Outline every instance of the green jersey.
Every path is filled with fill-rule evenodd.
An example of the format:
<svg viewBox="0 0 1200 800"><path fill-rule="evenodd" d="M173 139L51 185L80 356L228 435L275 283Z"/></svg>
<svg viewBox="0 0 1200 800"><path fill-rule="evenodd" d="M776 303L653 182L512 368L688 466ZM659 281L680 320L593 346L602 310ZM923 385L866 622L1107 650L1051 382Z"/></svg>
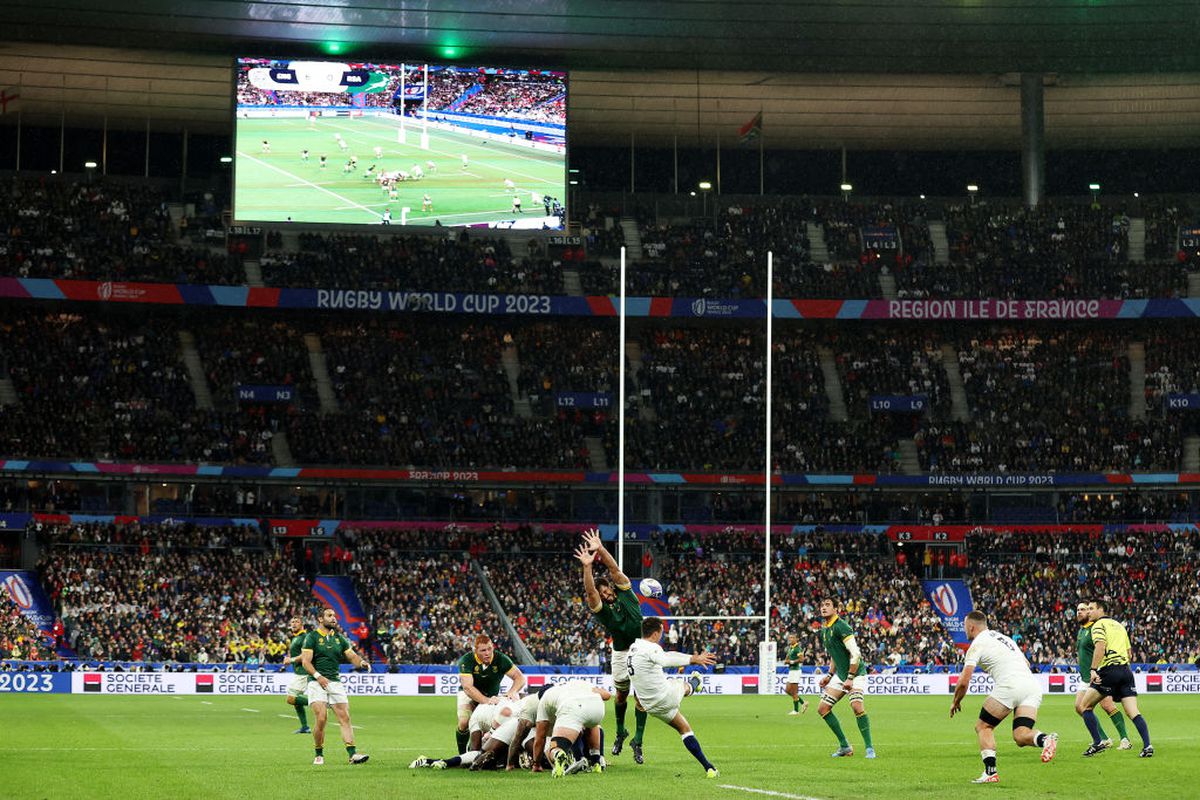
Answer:
<svg viewBox="0 0 1200 800"><path fill-rule="evenodd" d="M332 681L340 681L339 665L349 661L344 652L352 648L349 640L343 635L333 631L323 634L317 629L306 634L302 649L308 649L313 651L312 663L318 674Z"/></svg>
<svg viewBox="0 0 1200 800"><path fill-rule="evenodd" d="M849 676L850 654L845 642L847 638L854 637L854 631L845 620L836 616L831 623L827 623L822 626L820 633L822 644L834 663L837 677L843 681ZM857 671L854 676L865 674L865 665L860 663Z"/></svg>
<svg viewBox="0 0 1200 800"><path fill-rule="evenodd" d="M491 661L487 664L479 663L473 650L464 655L458 662L459 675L473 675L473 686L486 697L498 696L502 678L514 667L514 663L506 654L495 652Z"/></svg>
<svg viewBox="0 0 1200 800"><path fill-rule="evenodd" d="M785 662L789 669L798 668L802 653L802 646L798 643L788 648L785 655Z"/></svg>
<svg viewBox="0 0 1200 800"><path fill-rule="evenodd" d="M642 636L642 616L640 602L630 586L617 591L616 600L611 603L602 603L600 610L593 612L612 639L612 646L615 651L627 651L631 644Z"/></svg>
<svg viewBox="0 0 1200 800"><path fill-rule="evenodd" d="M1077 639L1077 647L1079 666L1081 675L1085 680L1089 678L1095 647L1093 642L1091 629L1093 624L1090 622L1080 628Z"/></svg>
<svg viewBox="0 0 1200 800"><path fill-rule="evenodd" d="M303 631L291 640L289 647L289 655L292 659L293 672L300 675L306 675L309 674L305 671L301 662L301 652L304 647L304 643L308 634L308 631Z"/></svg>

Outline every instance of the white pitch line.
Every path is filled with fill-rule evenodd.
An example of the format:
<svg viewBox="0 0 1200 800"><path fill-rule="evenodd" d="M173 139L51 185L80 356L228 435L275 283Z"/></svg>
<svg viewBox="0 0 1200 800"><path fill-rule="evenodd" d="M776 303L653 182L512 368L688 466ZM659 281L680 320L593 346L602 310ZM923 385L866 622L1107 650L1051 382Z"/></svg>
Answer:
<svg viewBox="0 0 1200 800"><path fill-rule="evenodd" d="M200 701L201 704L205 705L209 705L209 706L213 705L213 703L208 701Z"/></svg>
<svg viewBox="0 0 1200 800"><path fill-rule="evenodd" d="M768 790L725 784L721 784L719 788L734 790L750 793L774 797L785 798L789 800L820 800L820 798L804 795L800 795Z"/></svg>
<svg viewBox="0 0 1200 800"><path fill-rule="evenodd" d="M292 719L294 718L294 715L278 714L276 715L281 718Z"/></svg>
<svg viewBox="0 0 1200 800"><path fill-rule="evenodd" d="M256 709L244 708L244 707L239 710L250 713L261 713L261 711Z"/></svg>
<svg viewBox="0 0 1200 800"><path fill-rule="evenodd" d="M381 217L381 215L345 197L327 189L315 183L306 180L287 171L252 156L242 151L238 151L238 155L260 164L263 166L278 172L294 180L301 181L303 185L309 186L332 196L354 207L360 208L375 217Z"/></svg>

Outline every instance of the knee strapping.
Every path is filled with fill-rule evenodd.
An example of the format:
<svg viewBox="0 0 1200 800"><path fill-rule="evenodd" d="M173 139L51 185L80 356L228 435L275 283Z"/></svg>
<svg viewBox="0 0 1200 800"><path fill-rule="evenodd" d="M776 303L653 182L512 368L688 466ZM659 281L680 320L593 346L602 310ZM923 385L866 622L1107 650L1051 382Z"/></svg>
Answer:
<svg viewBox="0 0 1200 800"><path fill-rule="evenodd" d="M1014 732L1020 728L1028 728L1032 729L1035 723L1034 718L1024 717L1013 717L1012 726Z"/></svg>
<svg viewBox="0 0 1200 800"><path fill-rule="evenodd" d="M985 724L993 728L999 725L1002 720L994 716L985 709L981 709L979 715L979 720Z"/></svg>

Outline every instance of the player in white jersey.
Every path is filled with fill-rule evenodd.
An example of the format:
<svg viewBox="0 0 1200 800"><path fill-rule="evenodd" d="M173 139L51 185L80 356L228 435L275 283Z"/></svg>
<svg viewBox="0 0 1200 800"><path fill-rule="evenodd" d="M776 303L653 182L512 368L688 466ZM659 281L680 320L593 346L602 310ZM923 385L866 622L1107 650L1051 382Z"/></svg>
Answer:
<svg viewBox="0 0 1200 800"><path fill-rule="evenodd" d="M676 668L690 665L711 666L717 661L715 655L709 652L693 655L664 651L659 644L663 634L663 623L659 618L649 617L642 620L642 636L631 644L628 651L628 667L631 686L639 708L668 724L680 733L685 747L705 769L707 778L718 778L719 771L706 757L688 722L679 710L682 699L695 692L701 682L694 676L687 681L680 679L668 679L663 672L664 668Z"/></svg>
<svg viewBox="0 0 1200 800"><path fill-rule="evenodd" d="M964 659L964 666L958 679L950 711L951 719L961 710L961 702L968 690L971 677L977 667L990 675L996 685L982 707L975 727L985 771L972 783L997 783L995 729L1009 713L1013 713L1012 736L1017 745L1022 747L1033 746L1040 747L1042 763L1049 762L1055 756L1058 734L1038 731L1034 727L1042 697L1040 686L1031 673L1027 659L1012 639L988 628L986 614L973 610L966 617L964 629L971 644Z"/></svg>
<svg viewBox="0 0 1200 800"><path fill-rule="evenodd" d="M374 155L377 160L383 158L383 149L380 145L373 148Z"/></svg>
<svg viewBox="0 0 1200 800"><path fill-rule="evenodd" d="M552 766L552 776L558 777L586 770L602 771L600 729L605 713L604 703L613 696L606 690L583 680L571 680L553 687L545 692L538 705L536 734L533 751L534 762L539 764L543 751ZM586 730L587 757L574 760L572 756L575 741ZM545 747L549 736L550 746Z"/></svg>
<svg viewBox="0 0 1200 800"><path fill-rule="evenodd" d="M421 755L409 765L409 769L422 768L431 768L441 770L455 768L470 768L473 772L494 766L497 760L497 750L508 745L495 739L493 732L516 714L522 701L513 701L501 698L497 703L480 704L472 711L469 722L469 743L465 752L457 755L441 759L431 759Z"/></svg>

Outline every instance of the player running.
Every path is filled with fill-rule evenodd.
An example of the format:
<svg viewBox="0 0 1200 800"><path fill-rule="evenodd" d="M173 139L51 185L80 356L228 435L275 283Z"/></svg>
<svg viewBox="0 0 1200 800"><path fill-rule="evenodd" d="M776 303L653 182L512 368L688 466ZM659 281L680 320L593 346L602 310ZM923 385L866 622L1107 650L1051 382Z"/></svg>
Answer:
<svg viewBox="0 0 1200 800"><path fill-rule="evenodd" d="M340 679L339 664L350 663L361 669L369 669L369 662L354 651L348 639L338 631L337 616L332 608L324 608L319 615L317 628L306 635L301 655L303 669L311 677L307 689L307 698L316 718L316 724L313 730L315 756L313 765L323 765L324 737L328 706L332 707L340 726L343 741L351 764L362 764L368 761L369 755L356 752L353 729L348 708L348 698Z"/></svg>
<svg viewBox="0 0 1200 800"><path fill-rule="evenodd" d="M423 195L422 208L422 212L433 212L433 202L431 196L427 193Z"/></svg>
<svg viewBox="0 0 1200 800"><path fill-rule="evenodd" d="M464 171L468 169L469 163L468 155L464 153L461 156L462 168Z"/></svg>
<svg viewBox="0 0 1200 800"><path fill-rule="evenodd" d="M680 733L685 747L705 770L707 779L719 777L719 771L706 757L688 722L679 709L682 699L694 693L700 685L700 679L694 676L687 680L666 678L663 669L691 665L710 666L716 662L716 656L710 652L694 655L664 651L658 643L663 635L663 623L659 618L651 617L643 620L641 626L642 636L631 644L628 653L628 669L632 688L639 708L668 724Z"/></svg>
<svg viewBox="0 0 1200 800"><path fill-rule="evenodd" d="M821 641L830 659L829 669L818 685L823 691L817 711L838 739L839 747L832 757L850 757L854 752L843 733L839 720L831 711L843 696L849 695L850 704L865 745L865 759L876 758L872 740L869 719L865 710L864 695L866 684L866 669L853 630L847 622L839 616L837 602L831 597L824 597L818 608L824 621L820 633Z"/></svg>
<svg viewBox="0 0 1200 800"><path fill-rule="evenodd" d="M523 213L522 208L522 202L521 198L519 194L514 194L512 198L512 213Z"/></svg>
<svg viewBox="0 0 1200 800"><path fill-rule="evenodd" d="M1011 638L988 628L986 615L974 610L965 617L964 630L971 644L964 658L964 666L958 678L950 711L951 719L961 710L961 702L967 692L971 678L977 666L990 675L994 682L993 691L984 701L975 727L985 771L973 783L998 783L995 730L1009 713L1013 713L1012 736L1019 747L1035 746L1041 748L1041 759L1044 764L1054 759L1059 734L1035 730L1034 726L1043 697L1041 689L1031 672L1027 659Z"/></svg>
<svg viewBox="0 0 1200 800"><path fill-rule="evenodd" d="M801 674L800 669L803 649L800 643L798 634L792 632L787 635L788 646L784 656L785 663L788 667L788 675L785 693L792 698L793 709L788 715L799 715L807 712L809 703L800 695L799 686Z"/></svg>
<svg viewBox="0 0 1200 800"><path fill-rule="evenodd" d="M323 170L327 167L327 156L322 154L319 158L319 168Z"/></svg>
<svg viewBox="0 0 1200 800"><path fill-rule="evenodd" d="M381 218L381 224L390 226L392 222L392 213L390 208L386 207L382 213Z"/></svg>
<svg viewBox="0 0 1200 800"><path fill-rule="evenodd" d="M1147 725L1138 708L1136 685L1131 666L1131 646L1127 631L1122 624L1107 616L1105 602L1092 600L1089 604L1089 617L1092 622L1091 635L1095 650L1089 669L1090 682L1082 697L1076 699L1076 711L1082 715L1093 708L1106 696L1118 700L1138 731L1144 746L1138 757L1147 758L1154 756ZM1094 741L1100 739L1097 721L1093 714L1090 718L1083 716Z"/></svg>
<svg viewBox="0 0 1200 800"><path fill-rule="evenodd" d="M479 704L496 704L499 699L501 680L506 676L512 680L512 686L504 696L511 700L517 700L526 682L525 676L507 655L497 652L489 635L481 634L475 638L473 650L460 658L458 662L460 689L457 695L457 717L456 739L459 753L464 753L470 738L469 725L472 713Z"/></svg>
<svg viewBox="0 0 1200 800"><path fill-rule="evenodd" d="M383 148L380 146L375 146L373 149L374 155L376 160L383 158Z"/></svg>
<svg viewBox="0 0 1200 800"><path fill-rule="evenodd" d="M342 152L346 152L348 150L348 146L340 134L335 133L334 135L336 143Z"/></svg>
<svg viewBox="0 0 1200 800"><path fill-rule="evenodd" d="M293 617L289 624L292 635L288 654L283 661L284 666L292 665L294 676L287 688L286 703L293 707L300 723L300 728L293 733L306 734L311 732L307 722L305 707L308 703L306 692L310 678L302 664L301 652L308 632L300 617Z"/></svg>
<svg viewBox="0 0 1200 800"><path fill-rule="evenodd" d="M615 756L620 754L629 732L625 725L630 682L628 663L628 649L642 634L642 617L640 603L633 591L629 580L603 545L598 529L589 529L583 533L583 543L574 556L581 562L584 587L584 601L611 638L612 650L610 666L615 693L614 705L617 730L611 753ZM636 764L644 763L642 746L647 717L646 711L635 709L636 731L630 744ZM608 577L593 578L593 563L598 558L608 571Z"/></svg>
<svg viewBox="0 0 1200 800"><path fill-rule="evenodd" d="M574 680L554 686L543 695L538 705L536 731L533 753L534 764L539 764L543 752L552 767L552 775L557 778L587 770L602 772L600 727L605 715L604 703L612 696L607 690L584 681ZM573 754L576 740L586 730L586 757L575 760ZM549 734L551 746L546 750L546 741Z"/></svg>
<svg viewBox="0 0 1200 800"><path fill-rule="evenodd" d="M506 193L510 193L514 191L515 186L514 182L510 179L504 179L504 185Z"/></svg>
<svg viewBox="0 0 1200 800"><path fill-rule="evenodd" d="M1080 712L1078 702L1082 697L1090 680L1090 672L1095 648L1092 638L1091 628L1093 624L1090 618L1090 603L1081 601L1077 606L1077 621L1081 625L1077 638L1077 646L1080 680L1083 685L1076 694L1076 711L1081 715L1089 732L1093 729L1087 718L1096 719L1095 729L1103 736L1100 724L1093 711L1089 710ZM1124 750L1132 749L1132 745L1128 738L1123 716L1111 697L1104 696L1100 702L1100 706L1110 718L1120 737L1119 749ZM1083 757L1090 757L1112 746L1112 740L1107 738L1095 739L1083 753Z"/></svg>
<svg viewBox="0 0 1200 800"><path fill-rule="evenodd" d="M301 161L307 164L310 160L310 154L308 149L303 149L301 152Z"/></svg>
<svg viewBox="0 0 1200 800"><path fill-rule="evenodd" d="M264 154L271 154L271 145L267 139L262 140L261 152Z"/></svg>

